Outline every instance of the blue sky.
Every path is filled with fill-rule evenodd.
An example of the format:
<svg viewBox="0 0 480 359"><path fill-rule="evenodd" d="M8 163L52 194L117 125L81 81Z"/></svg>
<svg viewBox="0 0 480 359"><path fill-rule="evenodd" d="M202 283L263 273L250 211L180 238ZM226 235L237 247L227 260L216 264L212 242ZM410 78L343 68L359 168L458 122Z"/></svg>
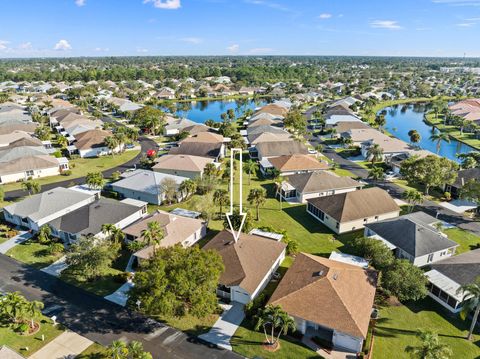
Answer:
<svg viewBox="0 0 480 359"><path fill-rule="evenodd" d="M480 57L480 0L0 0L0 57L87 56L130 55L313 55L463 56Z"/></svg>

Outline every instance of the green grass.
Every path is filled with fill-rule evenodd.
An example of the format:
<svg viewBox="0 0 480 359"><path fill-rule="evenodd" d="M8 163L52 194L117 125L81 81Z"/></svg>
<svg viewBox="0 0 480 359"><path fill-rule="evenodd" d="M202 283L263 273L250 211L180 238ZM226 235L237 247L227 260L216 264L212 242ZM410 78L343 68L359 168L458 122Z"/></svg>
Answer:
<svg viewBox="0 0 480 359"><path fill-rule="evenodd" d="M480 248L480 237L468 231L458 228L453 228L451 229L447 229L443 231L448 237L450 239L454 241L460 245L456 250L456 254L463 253L475 249Z"/></svg>
<svg viewBox="0 0 480 359"><path fill-rule="evenodd" d="M170 326L178 329L188 334L197 336L209 331L219 317L219 314L212 314L202 318L197 318L191 315L187 315L182 317L166 317L168 316L153 317L153 318Z"/></svg>
<svg viewBox="0 0 480 359"><path fill-rule="evenodd" d="M0 346L5 345L26 357L27 357L34 353L63 332L60 326L53 326L48 318L42 316L40 319L40 329L36 334L28 336L21 335L13 331L10 327L0 326ZM43 334L44 335L45 341L40 340ZM25 346L29 348L29 350L24 350Z"/></svg>
<svg viewBox="0 0 480 359"><path fill-rule="evenodd" d="M441 132L445 132L451 137L457 140L473 147L477 150L480 150L480 139L476 138L473 133L461 133L459 127L452 125L444 125L443 117L439 115L438 120L433 113L426 114L426 119L429 124L433 125L438 128Z"/></svg>
<svg viewBox="0 0 480 359"><path fill-rule="evenodd" d="M477 358L480 354L480 349L477 342L470 342L464 339L466 337L469 323L452 316L449 312L430 298L425 299L412 304L388 307L380 310L380 319L377 321L375 333L375 342L373 348L373 358L378 359L403 358L411 358L410 354L403 352L408 345L419 345L419 341L416 336L417 330L427 329L434 330L439 336L441 342L446 344L452 349L453 354L452 358Z"/></svg>
<svg viewBox="0 0 480 359"><path fill-rule="evenodd" d="M108 359L107 350L107 349L99 344L95 343L91 345L79 355L75 358L78 359Z"/></svg>
<svg viewBox="0 0 480 359"><path fill-rule="evenodd" d="M60 258L64 254L58 254L52 255L47 253L48 245L41 244L32 239L29 240L14 247L9 250L6 254L11 257L21 262L32 266L38 269L45 267L51 264Z"/></svg>
<svg viewBox="0 0 480 359"><path fill-rule="evenodd" d="M65 176L59 175L35 179L35 181L42 185L63 181L66 181L85 176L90 172L101 172L120 165L136 157L140 151L138 150L132 150L130 151L126 151L118 155L112 156L104 156L97 158L80 158L69 161L72 173L70 176ZM11 183L3 185L5 192L21 189L21 183L17 182L18 183Z"/></svg>

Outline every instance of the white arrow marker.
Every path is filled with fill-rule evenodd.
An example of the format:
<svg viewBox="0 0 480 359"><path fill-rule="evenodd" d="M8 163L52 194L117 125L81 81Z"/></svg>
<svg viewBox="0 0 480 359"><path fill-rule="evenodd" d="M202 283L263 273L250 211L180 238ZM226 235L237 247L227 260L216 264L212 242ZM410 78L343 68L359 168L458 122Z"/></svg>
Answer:
<svg viewBox="0 0 480 359"><path fill-rule="evenodd" d="M234 238L235 242L237 242L241 233L246 217L246 213L243 212L243 199L242 195L243 187L243 170L242 149L236 148L231 148L230 169L230 210L226 213L226 217L231 231ZM239 214L241 218L240 226L236 232L231 221L231 217L234 213L234 166L235 152L239 152L239 174L240 172L239 181L240 186L239 191Z"/></svg>

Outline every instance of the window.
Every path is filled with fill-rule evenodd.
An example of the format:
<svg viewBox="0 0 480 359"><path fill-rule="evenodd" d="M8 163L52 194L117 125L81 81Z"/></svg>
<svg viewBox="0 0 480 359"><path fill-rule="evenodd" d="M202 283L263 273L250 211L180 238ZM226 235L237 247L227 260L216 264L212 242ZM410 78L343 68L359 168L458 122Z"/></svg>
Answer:
<svg viewBox="0 0 480 359"><path fill-rule="evenodd" d="M34 171L32 170L27 170L25 173L27 177L30 177L34 175Z"/></svg>
<svg viewBox="0 0 480 359"><path fill-rule="evenodd" d="M427 263L429 263L433 261L434 254L429 254L427 259Z"/></svg>
<svg viewBox="0 0 480 359"><path fill-rule="evenodd" d="M454 298L450 297L449 296L447 303L449 306L455 309L458 303Z"/></svg>
<svg viewBox="0 0 480 359"><path fill-rule="evenodd" d="M325 213L320 210L314 206L310 203L308 203L307 209L309 212L320 220L323 221L325 220Z"/></svg>
<svg viewBox="0 0 480 359"><path fill-rule="evenodd" d="M366 218L363 219L364 223L366 223L368 219Z"/></svg>

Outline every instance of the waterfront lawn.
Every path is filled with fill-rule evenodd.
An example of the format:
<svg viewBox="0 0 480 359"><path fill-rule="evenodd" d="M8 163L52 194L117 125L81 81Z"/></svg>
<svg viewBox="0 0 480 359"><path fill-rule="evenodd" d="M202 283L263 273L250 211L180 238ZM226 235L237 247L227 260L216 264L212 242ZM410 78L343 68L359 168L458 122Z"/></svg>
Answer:
<svg viewBox="0 0 480 359"><path fill-rule="evenodd" d="M139 154L140 150L130 150L113 156L110 155L97 158L78 158L70 161L70 165L71 175L67 176L59 175L35 179L40 185L44 185L58 182L71 180L85 176L90 172L102 172L121 165L133 159ZM16 182L3 185L4 191L6 192L21 189L21 182Z"/></svg>
<svg viewBox="0 0 480 359"><path fill-rule="evenodd" d="M463 321L449 312L439 304L428 297L420 301L404 305L385 307L380 310L380 318L377 322L375 332L375 340L373 348L373 358L378 359L403 358L412 358L409 354L405 353L405 348L410 345L415 346L421 344L416 335L419 330L433 329L439 336L441 343L447 344L452 350L453 354L452 358L477 358L480 354L480 348L477 341L471 342L464 339L468 331L469 321ZM478 330L476 333L478 338Z"/></svg>
<svg viewBox="0 0 480 359"><path fill-rule="evenodd" d="M453 228L451 229L447 229L443 231L448 237L450 239L454 241L460 245L456 250L456 254L460 254L474 249L480 248L480 237L476 235L471 232L458 228Z"/></svg>
<svg viewBox="0 0 480 359"><path fill-rule="evenodd" d="M6 254L11 257L18 261L29 265L38 269L43 268L51 264L60 258L64 253L54 254L47 253L48 245L38 243L35 239L31 239L17 245L9 250Z"/></svg>
<svg viewBox="0 0 480 359"><path fill-rule="evenodd" d="M428 113L426 117L427 122L435 126L441 131L446 133L450 136L458 140L459 141L471 146L480 151L480 139L476 138L475 134L471 133L461 133L459 127L452 125L444 125L444 121L442 116L440 114L437 119L434 113Z"/></svg>

